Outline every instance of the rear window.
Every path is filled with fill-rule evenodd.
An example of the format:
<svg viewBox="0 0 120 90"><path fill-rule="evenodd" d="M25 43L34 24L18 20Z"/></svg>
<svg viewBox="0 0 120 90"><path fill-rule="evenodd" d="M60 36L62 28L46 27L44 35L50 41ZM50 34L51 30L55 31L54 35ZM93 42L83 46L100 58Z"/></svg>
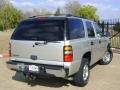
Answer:
<svg viewBox="0 0 120 90"><path fill-rule="evenodd" d="M63 41L64 39L64 20L26 20L28 21L24 21L19 24L12 36L12 39L15 40L27 40L42 41Z"/></svg>

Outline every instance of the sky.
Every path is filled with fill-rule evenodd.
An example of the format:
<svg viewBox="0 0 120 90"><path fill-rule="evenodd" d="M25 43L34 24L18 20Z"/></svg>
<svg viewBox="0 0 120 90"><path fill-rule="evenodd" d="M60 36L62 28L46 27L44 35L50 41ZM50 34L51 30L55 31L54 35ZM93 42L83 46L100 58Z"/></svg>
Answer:
<svg viewBox="0 0 120 90"><path fill-rule="evenodd" d="M107 19L120 18L120 0L76 0L82 5L90 5L94 6L98 9L97 11L97 15L101 16L100 17L100 19ZM25 11L29 11L34 9L32 8L41 9L39 8L47 9L52 12L55 12L56 8L63 8L64 6L69 0L10 0L10 4L11 3L16 7L21 10Z"/></svg>

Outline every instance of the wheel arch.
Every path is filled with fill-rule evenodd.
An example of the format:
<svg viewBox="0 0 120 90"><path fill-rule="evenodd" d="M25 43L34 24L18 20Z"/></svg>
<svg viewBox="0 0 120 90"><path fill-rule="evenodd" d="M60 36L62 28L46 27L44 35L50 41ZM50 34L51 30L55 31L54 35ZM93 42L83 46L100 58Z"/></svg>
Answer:
<svg viewBox="0 0 120 90"><path fill-rule="evenodd" d="M89 64L91 61L91 51L89 51L85 53L82 58L87 58L89 60Z"/></svg>
<svg viewBox="0 0 120 90"><path fill-rule="evenodd" d="M109 43L108 42L107 49L110 49L111 48L111 44Z"/></svg>

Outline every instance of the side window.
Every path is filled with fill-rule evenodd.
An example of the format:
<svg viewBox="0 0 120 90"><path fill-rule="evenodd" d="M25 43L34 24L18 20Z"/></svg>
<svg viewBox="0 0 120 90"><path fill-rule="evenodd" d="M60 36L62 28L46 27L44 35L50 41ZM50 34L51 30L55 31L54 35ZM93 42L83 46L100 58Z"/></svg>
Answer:
<svg viewBox="0 0 120 90"><path fill-rule="evenodd" d="M94 23L94 27L97 35L102 36L104 36L102 34L102 30L98 25L97 23Z"/></svg>
<svg viewBox="0 0 120 90"><path fill-rule="evenodd" d="M87 21L86 20L86 24L88 35L88 37L95 37L95 33L91 22Z"/></svg>
<svg viewBox="0 0 120 90"><path fill-rule="evenodd" d="M70 39L76 39L85 37L85 32L83 23L81 19L74 19L70 18L69 21L69 29Z"/></svg>

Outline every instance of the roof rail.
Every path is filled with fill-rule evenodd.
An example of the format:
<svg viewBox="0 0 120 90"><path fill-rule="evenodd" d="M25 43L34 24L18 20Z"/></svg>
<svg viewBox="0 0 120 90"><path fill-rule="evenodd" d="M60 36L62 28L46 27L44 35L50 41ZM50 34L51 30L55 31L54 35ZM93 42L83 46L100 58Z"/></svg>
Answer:
<svg viewBox="0 0 120 90"><path fill-rule="evenodd" d="M79 16L75 16L71 14L60 14L59 16L71 17L82 18L87 19L87 18ZM28 17L31 18L42 17L46 17L45 16L47 17L48 16L55 16L55 14L48 14L46 15L39 15Z"/></svg>
<svg viewBox="0 0 120 90"><path fill-rule="evenodd" d="M78 16L74 16L72 17L82 18L87 19L84 17Z"/></svg>
<svg viewBox="0 0 120 90"><path fill-rule="evenodd" d="M45 15L37 15L29 17L29 18L33 18L41 16L41 17L44 16L55 16L55 14L49 14ZM63 16L70 17L74 15L70 14L60 14L60 16Z"/></svg>

